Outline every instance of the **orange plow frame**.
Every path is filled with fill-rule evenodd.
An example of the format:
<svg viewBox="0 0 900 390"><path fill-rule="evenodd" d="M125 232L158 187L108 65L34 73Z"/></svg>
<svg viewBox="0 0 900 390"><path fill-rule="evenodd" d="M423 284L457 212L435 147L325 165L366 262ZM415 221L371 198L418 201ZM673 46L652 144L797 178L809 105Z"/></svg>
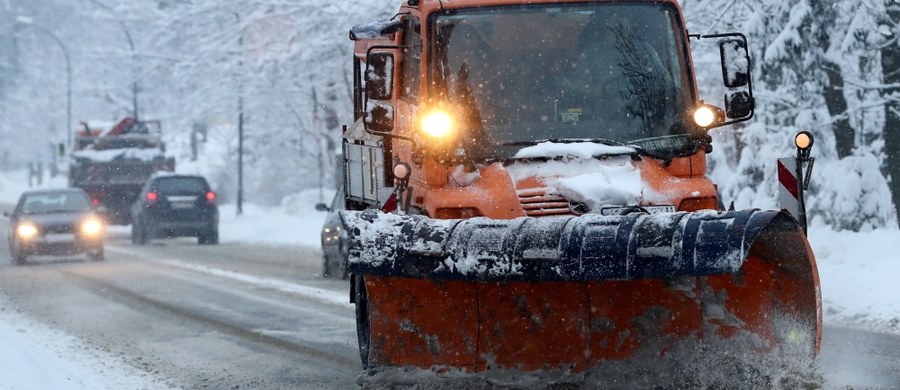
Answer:
<svg viewBox="0 0 900 390"><path fill-rule="evenodd" d="M662 357L685 343L713 344L718 340L747 340L741 352L778 353L782 350L800 351L807 356L817 356L821 341L821 311L818 276L812 251L800 229L783 229L784 224L770 224L753 240L749 253L737 272L728 274L623 280L523 281L446 280L378 275L356 275L364 280L369 333L368 367L411 366L429 369L462 369L475 372L506 368L524 371L557 370L580 372L612 360L627 360L636 357Z"/></svg>

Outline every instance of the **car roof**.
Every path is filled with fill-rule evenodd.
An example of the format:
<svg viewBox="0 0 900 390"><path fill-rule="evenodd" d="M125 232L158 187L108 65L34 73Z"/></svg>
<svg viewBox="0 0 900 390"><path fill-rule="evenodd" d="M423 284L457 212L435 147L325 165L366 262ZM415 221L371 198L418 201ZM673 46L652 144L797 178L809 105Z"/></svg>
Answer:
<svg viewBox="0 0 900 390"><path fill-rule="evenodd" d="M150 180L164 179L171 178L189 178L206 180L204 176L193 174L185 174L165 173L163 174L157 173L151 176Z"/></svg>
<svg viewBox="0 0 900 390"><path fill-rule="evenodd" d="M79 188L60 188L56 189L50 189L28 190L23 192L22 195L23 197L29 195L59 194L66 193L79 193L88 196L88 195L83 189Z"/></svg>

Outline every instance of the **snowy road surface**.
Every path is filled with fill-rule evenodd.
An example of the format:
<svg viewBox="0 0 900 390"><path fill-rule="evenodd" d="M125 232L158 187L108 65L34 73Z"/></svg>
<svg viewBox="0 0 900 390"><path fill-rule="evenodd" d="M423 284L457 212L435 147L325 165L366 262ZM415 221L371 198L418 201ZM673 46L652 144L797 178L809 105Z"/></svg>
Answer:
<svg viewBox="0 0 900 390"><path fill-rule="evenodd" d="M199 247L194 240L166 240L144 248L133 247L124 237L109 239L106 262L93 263L77 257L72 259L38 258L25 266L17 267L0 261L0 306L20 316L30 317L56 330L78 338L93 349L109 352L107 358L138 369L140 374L151 376L149 388L299 388L336 389L356 387L355 379L360 370L353 309L347 301L346 282L327 280L318 277L317 251L302 252L297 249L254 247L232 244ZM79 388L75 386L56 386L57 381L16 388ZM0 389L5 389L4 378L17 374L0 368ZM129 388L111 384L108 388ZM7 251L4 240L0 251ZM31 362L39 367L43 362Z"/></svg>
<svg viewBox="0 0 900 390"><path fill-rule="evenodd" d="M319 252L314 249L231 243L214 246L198 246L193 239L161 240L147 247L132 247L122 230L113 233L107 245L108 260L97 264L81 259L40 258L20 268L0 261L0 325L11 326L12 331L0 326L0 342L25 344L26 353L0 355L0 389L83 388L271 388L338 389L355 388L360 369L356 345L353 307L347 303L347 282L319 278ZM840 327L826 327L821 363L827 389L900 388L900 337ZM5 239L0 245L0 253L6 254Z"/></svg>

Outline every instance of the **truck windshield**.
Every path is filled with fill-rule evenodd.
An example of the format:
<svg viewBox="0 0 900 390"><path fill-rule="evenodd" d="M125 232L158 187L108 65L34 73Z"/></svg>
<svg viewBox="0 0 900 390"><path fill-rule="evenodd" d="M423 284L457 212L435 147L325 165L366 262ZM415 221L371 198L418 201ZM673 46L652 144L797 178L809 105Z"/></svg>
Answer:
<svg viewBox="0 0 900 390"><path fill-rule="evenodd" d="M444 11L431 19L435 39L430 58L434 80L432 94L455 110L470 143L471 154L489 159L516 152L514 146L545 139L606 139L623 143L689 133L686 117L693 98L690 77L684 66L687 61L676 9L669 5L616 3L612 4L551 4ZM682 142L643 143L664 149Z"/></svg>

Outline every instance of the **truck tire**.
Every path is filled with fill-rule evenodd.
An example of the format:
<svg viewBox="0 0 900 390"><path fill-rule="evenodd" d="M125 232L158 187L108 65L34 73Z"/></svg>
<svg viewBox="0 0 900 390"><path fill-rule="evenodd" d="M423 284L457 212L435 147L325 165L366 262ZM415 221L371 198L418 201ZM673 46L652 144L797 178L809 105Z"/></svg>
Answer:
<svg viewBox="0 0 900 390"><path fill-rule="evenodd" d="M355 307L359 350L363 369L368 369L369 355L369 347L371 343L371 338L369 314L366 289L362 275L354 275L353 278L355 297Z"/></svg>

